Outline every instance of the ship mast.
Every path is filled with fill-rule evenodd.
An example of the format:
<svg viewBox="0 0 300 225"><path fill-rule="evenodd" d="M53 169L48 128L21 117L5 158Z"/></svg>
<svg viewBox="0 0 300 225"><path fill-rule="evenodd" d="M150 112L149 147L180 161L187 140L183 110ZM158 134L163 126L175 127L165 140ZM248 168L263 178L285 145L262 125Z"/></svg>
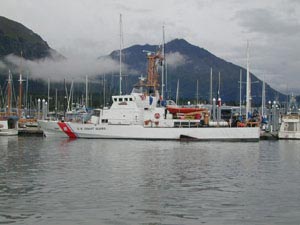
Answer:
<svg viewBox="0 0 300 225"><path fill-rule="evenodd" d="M120 22L119 20L120 26L120 43L119 58L119 94L122 95L122 44L123 40L122 25L122 14L120 14Z"/></svg>
<svg viewBox="0 0 300 225"><path fill-rule="evenodd" d="M212 90L212 67L210 70L210 105L214 104L213 103Z"/></svg>
<svg viewBox="0 0 300 225"><path fill-rule="evenodd" d="M164 85L165 87L164 80L164 72L165 68L164 63L164 59L162 62L162 75L161 79L162 83L161 88L161 99L164 99ZM165 31L164 26L162 27L163 31L163 36L162 51L162 57L165 58L165 45L164 47L165 43Z"/></svg>
<svg viewBox="0 0 300 225"><path fill-rule="evenodd" d="M263 75L262 93L262 97L261 112L261 116L264 116L265 112L265 104L266 100L265 95L265 78Z"/></svg>
<svg viewBox="0 0 300 225"><path fill-rule="evenodd" d="M149 51L143 50L143 52L147 52L148 65L147 72L148 76L147 77L147 82L146 86L151 89L153 89L152 91L154 92L158 90L159 84L158 78L159 76L157 69L157 62L160 62L160 64L163 60L163 56L162 56L160 51L159 51L156 53L151 52Z"/></svg>
<svg viewBox="0 0 300 225"><path fill-rule="evenodd" d="M47 98L47 104L48 102L47 107L47 112L49 112L50 102L50 78L48 78L48 83Z"/></svg>
<svg viewBox="0 0 300 225"><path fill-rule="evenodd" d="M22 106L22 80L23 82L22 78L22 74L20 72L19 83L19 97L18 101L19 99L18 104L18 116L20 119L22 112L21 114Z"/></svg>
<svg viewBox="0 0 300 225"><path fill-rule="evenodd" d="M22 106L22 80L23 82L22 77L22 50L21 53L21 57L20 61L21 59L20 68L19 87L19 97L18 101L19 99L18 104L18 116L20 119L22 112L21 114Z"/></svg>
<svg viewBox="0 0 300 225"><path fill-rule="evenodd" d="M246 86L246 122L248 119L248 115L250 111L251 113L251 79L249 69L249 41L247 41L247 69Z"/></svg>
<svg viewBox="0 0 300 225"><path fill-rule="evenodd" d="M86 85L85 89L86 93L85 93L86 95L85 100L86 98L85 107L88 108L89 106L88 102L89 104L88 94L88 77L86 74L86 78L85 82L86 80L85 85ZM72 82L72 87L73 85L73 80Z"/></svg>
<svg viewBox="0 0 300 225"><path fill-rule="evenodd" d="M241 117L242 113L242 70L240 70L240 83L239 81L240 85L240 87L239 88L240 93L239 96L240 94L239 98L240 96L239 103L239 113Z"/></svg>
<svg viewBox="0 0 300 225"><path fill-rule="evenodd" d="M7 93L8 91L7 96L7 116L10 116L11 110L11 87L12 77L10 69L9 72L8 80Z"/></svg>
<svg viewBox="0 0 300 225"><path fill-rule="evenodd" d="M178 105L179 101L179 78L177 81L176 97L176 105Z"/></svg>

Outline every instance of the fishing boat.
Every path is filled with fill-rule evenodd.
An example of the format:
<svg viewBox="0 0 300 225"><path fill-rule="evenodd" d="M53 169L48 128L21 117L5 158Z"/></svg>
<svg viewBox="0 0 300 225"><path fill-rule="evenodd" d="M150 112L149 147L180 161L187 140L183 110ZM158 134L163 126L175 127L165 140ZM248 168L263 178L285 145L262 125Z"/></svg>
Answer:
<svg viewBox="0 0 300 225"><path fill-rule="evenodd" d="M12 90L11 86L12 80L12 75L10 71L9 72L7 86L7 108L5 112L0 112L0 136L13 136L18 135L18 125L17 120L18 122L18 117L12 112L11 111L11 94Z"/></svg>
<svg viewBox="0 0 300 225"><path fill-rule="evenodd" d="M285 115L282 117L281 122L280 128L278 134L279 139L300 139L300 112L296 102L296 98L292 95L290 100L289 107L289 112Z"/></svg>
<svg viewBox="0 0 300 225"><path fill-rule="evenodd" d="M39 125L44 132L46 137L87 138L112 139L159 140L190 140L207 141L211 140L222 141L258 141L260 136L260 131L259 127L232 127L231 124L225 121L210 121L210 111L203 109L181 112L183 111L175 110L181 108L173 102L172 107L168 106L158 91L159 85L159 76L157 66L161 64L163 57L160 51L156 52L147 52L148 66L148 72L147 79L141 79L133 88L131 93L127 95L120 94L112 96L112 103L111 108L95 109L89 119L83 122L38 120Z"/></svg>

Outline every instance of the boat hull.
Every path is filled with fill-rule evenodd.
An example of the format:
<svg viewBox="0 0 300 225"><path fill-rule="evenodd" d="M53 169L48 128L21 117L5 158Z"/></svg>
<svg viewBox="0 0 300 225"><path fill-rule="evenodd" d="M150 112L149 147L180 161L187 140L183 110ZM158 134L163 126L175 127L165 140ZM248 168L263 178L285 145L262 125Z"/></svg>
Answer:
<svg viewBox="0 0 300 225"><path fill-rule="evenodd" d="M14 136L18 135L17 122L17 120L11 119L7 120L9 119L3 119L5 120L0 119L0 136ZM9 123L13 123L11 124L9 126ZM10 121L12 122L9 122Z"/></svg>
<svg viewBox="0 0 300 225"><path fill-rule="evenodd" d="M288 115L283 117L282 121L278 134L279 139L299 139L300 141L300 116L298 115Z"/></svg>
<svg viewBox="0 0 300 225"><path fill-rule="evenodd" d="M258 141L260 137L260 129L256 127L242 128L234 127L236 128L228 127L203 127L195 128L151 127L145 127L141 125L130 125L86 124L68 122L46 121L39 121L39 124L47 137L59 137L74 138L117 139L155 140L186 140L209 141L209 140L216 141Z"/></svg>
<svg viewBox="0 0 300 225"><path fill-rule="evenodd" d="M280 131L278 134L279 139L289 139L300 140L300 131L296 132L290 132Z"/></svg>
<svg viewBox="0 0 300 225"><path fill-rule="evenodd" d="M38 125L43 131L45 136L48 137L60 137L65 138L63 137L68 137L61 129L58 125L58 122L60 121L52 121L40 120L38 121Z"/></svg>
<svg viewBox="0 0 300 225"><path fill-rule="evenodd" d="M1 129L0 132L0 136L17 136L18 134L18 130L16 129Z"/></svg>

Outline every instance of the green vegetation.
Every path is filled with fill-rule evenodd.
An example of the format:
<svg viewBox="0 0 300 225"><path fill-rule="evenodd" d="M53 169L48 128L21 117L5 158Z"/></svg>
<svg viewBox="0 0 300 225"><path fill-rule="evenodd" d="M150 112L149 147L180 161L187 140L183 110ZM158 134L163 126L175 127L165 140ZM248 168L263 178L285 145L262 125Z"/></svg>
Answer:
<svg viewBox="0 0 300 225"><path fill-rule="evenodd" d="M23 25L14 21L8 19L4 17L0 16L0 59L9 54L14 54L20 56L21 50L24 58L32 60L46 57L50 55L50 48L46 42L38 35L31 30L27 28Z"/></svg>

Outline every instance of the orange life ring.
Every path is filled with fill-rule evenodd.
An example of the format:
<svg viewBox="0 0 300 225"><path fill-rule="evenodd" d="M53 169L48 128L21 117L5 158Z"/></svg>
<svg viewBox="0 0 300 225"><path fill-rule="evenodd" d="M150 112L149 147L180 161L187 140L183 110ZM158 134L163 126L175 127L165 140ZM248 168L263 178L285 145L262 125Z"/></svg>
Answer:
<svg viewBox="0 0 300 225"><path fill-rule="evenodd" d="M155 113L154 115L155 119L159 119L160 118L160 114L159 113Z"/></svg>

